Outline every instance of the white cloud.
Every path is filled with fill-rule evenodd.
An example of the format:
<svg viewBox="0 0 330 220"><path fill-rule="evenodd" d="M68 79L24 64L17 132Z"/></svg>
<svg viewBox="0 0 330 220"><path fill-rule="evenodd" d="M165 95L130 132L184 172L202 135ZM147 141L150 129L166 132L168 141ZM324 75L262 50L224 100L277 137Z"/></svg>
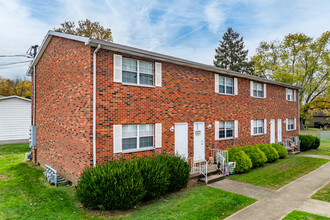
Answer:
<svg viewBox="0 0 330 220"><path fill-rule="evenodd" d="M214 1L209 4L206 5L205 10L204 9L206 19L209 25L210 30L215 34L217 33L221 25L223 25L225 21L225 14L222 10L222 8L218 5L220 5L219 2L215 1Z"/></svg>

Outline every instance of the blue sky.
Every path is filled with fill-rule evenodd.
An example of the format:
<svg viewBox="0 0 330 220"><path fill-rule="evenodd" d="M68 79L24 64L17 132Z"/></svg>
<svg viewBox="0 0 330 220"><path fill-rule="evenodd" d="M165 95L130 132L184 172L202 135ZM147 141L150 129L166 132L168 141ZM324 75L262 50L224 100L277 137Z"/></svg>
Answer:
<svg viewBox="0 0 330 220"><path fill-rule="evenodd" d="M175 56L211 65L214 57L214 50L218 45L223 34L228 27L232 27L244 37L245 45L249 52L249 56L253 56L258 45L262 41L269 41L282 38L289 33L302 32L313 37L318 37L324 32L330 29L330 1L324 0L209 0L198 1L178 0L157 0L153 1L141 0L96 0L92 1L82 0L0 0L0 26L1 30L0 39L0 55L11 54L24 54L30 46L36 44L40 45L47 31L59 26L64 21L76 21L88 18L94 21L98 21L104 26L112 29L114 42ZM0 76L7 77L25 76L27 65L21 65L15 68L4 69L1 64L23 60L26 58L0 58Z"/></svg>

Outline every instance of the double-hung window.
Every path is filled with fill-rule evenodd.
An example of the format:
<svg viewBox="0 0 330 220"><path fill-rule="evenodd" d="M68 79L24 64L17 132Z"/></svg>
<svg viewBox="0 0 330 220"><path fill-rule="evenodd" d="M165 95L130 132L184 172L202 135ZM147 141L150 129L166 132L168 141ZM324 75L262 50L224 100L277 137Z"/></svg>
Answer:
<svg viewBox="0 0 330 220"><path fill-rule="evenodd" d="M123 125L122 128L122 151L135 149L152 148L154 145L154 125L152 124L142 124L140 125Z"/></svg>
<svg viewBox="0 0 330 220"><path fill-rule="evenodd" d="M219 139L233 138L233 121L222 121L224 122L219 122Z"/></svg>
<svg viewBox="0 0 330 220"><path fill-rule="evenodd" d="M291 89L287 89L286 92L286 96L288 101L294 101L294 99L293 90Z"/></svg>
<svg viewBox="0 0 330 220"><path fill-rule="evenodd" d="M263 96L263 85L264 84L260 83L253 82L253 95L254 97L258 97L262 98Z"/></svg>
<svg viewBox="0 0 330 220"><path fill-rule="evenodd" d="M230 95L234 94L234 85L233 78L229 77L219 76L219 93L222 94L232 94Z"/></svg>
<svg viewBox="0 0 330 220"><path fill-rule="evenodd" d="M253 135L263 134L264 132L264 120L255 120L251 123L253 123Z"/></svg>
<svg viewBox="0 0 330 220"><path fill-rule="evenodd" d="M154 84L154 67L153 63L149 62L142 61L123 57L122 60L122 81L123 83L127 83L141 85L148 85L153 86Z"/></svg>
<svg viewBox="0 0 330 220"><path fill-rule="evenodd" d="M286 130L290 130L288 131L293 130L295 129L294 123L294 119L292 118L290 119L288 119L287 122L288 122L287 127L288 129Z"/></svg>

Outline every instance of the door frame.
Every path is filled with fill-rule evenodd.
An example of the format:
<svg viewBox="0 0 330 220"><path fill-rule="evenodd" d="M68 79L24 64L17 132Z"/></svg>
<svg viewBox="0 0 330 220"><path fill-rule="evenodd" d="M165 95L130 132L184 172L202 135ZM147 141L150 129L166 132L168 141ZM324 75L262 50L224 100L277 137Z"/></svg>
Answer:
<svg viewBox="0 0 330 220"><path fill-rule="evenodd" d="M196 150L195 149L197 148L195 134L195 124L202 123L203 125L203 138L202 136L203 140L203 149L204 147L203 151L199 151L202 152L203 152L203 154L200 160L205 160L205 122L194 122L193 130L194 136L194 160L195 158L195 154Z"/></svg>
<svg viewBox="0 0 330 220"><path fill-rule="evenodd" d="M182 122L180 123L175 123L174 126L175 127L174 134L174 140L175 138L174 143L175 147L174 151L175 155L177 153L176 138L176 125L185 125L185 132L187 136L186 139L186 150L185 148L186 154L186 160L189 156L189 135L188 122Z"/></svg>
<svg viewBox="0 0 330 220"><path fill-rule="evenodd" d="M282 142L282 137L283 139L282 134L283 130L282 129L282 119L277 119L277 138L278 142Z"/></svg>

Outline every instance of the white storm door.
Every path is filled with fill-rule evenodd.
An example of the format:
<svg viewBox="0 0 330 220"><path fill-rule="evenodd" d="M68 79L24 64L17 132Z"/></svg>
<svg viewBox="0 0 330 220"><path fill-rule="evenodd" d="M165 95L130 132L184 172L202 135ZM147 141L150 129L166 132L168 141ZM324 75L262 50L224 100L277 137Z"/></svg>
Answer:
<svg viewBox="0 0 330 220"><path fill-rule="evenodd" d="M204 122L195 122L194 125L194 160L196 161L201 160L205 160L205 127Z"/></svg>
<svg viewBox="0 0 330 220"><path fill-rule="evenodd" d="M270 122L270 143L275 143L275 119L271 119Z"/></svg>
<svg viewBox="0 0 330 220"><path fill-rule="evenodd" d="M278 125L277 124L278 134L278 142L282 142L282 119L277 119Z"/></svg>
<svg viewBox="0 0 330 220"><path fill-rule="evenodd" d="M177 154L185 158L188 158L188 124L186 123L176 123L175 126L175 154Z"/></svg>

